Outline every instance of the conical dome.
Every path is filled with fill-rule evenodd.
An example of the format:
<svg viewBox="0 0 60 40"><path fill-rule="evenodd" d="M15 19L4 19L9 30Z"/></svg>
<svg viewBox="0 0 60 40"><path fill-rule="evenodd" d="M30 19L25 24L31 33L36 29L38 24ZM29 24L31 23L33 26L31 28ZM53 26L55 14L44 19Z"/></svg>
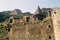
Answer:
<svg viewBox="0 0 60 40"><path fill-rule="evenodd" d="M36 9L35 14L41 14L42 12L39 6L38 5L37 11Z"/></svg>

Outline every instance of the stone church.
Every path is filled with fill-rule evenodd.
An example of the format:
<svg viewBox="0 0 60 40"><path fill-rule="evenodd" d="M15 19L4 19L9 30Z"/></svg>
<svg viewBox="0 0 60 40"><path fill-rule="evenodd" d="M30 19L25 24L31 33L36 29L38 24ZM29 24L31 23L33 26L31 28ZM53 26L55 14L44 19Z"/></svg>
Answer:
<svg viewBox="0 0 60 40"><path fill-rule="evenodd" d="M60 34L60 20L59 19L60 19L60 12L59 12L60 11L60 8L54 8L52 10L48 10L47 9L43 11L42 9L40 9L40 7L38 6L37 10L35 12L33 15L29 15L29 16L23 16L23 17L16 16L17 14L16 15L14 14L14 15L12 15L9 19L5 21L5 23L4 23L5 25L4 26L6 29L5 29L5 32L3 31L5 35L2 35L2 37L0 38L0 40L60 40L60 35L59 34ZM47 10L47 11L46 10ZM14 13L14 12L13 13ZM22 13L22 12L21 13ZM5 33L6 32L6 33Z"/></svg>

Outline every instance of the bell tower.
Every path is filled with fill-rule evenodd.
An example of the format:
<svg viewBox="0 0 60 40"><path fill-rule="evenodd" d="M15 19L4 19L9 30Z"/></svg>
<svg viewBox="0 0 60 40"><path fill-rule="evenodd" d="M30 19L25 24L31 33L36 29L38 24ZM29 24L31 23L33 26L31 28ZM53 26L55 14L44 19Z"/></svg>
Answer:
<svg viewBox="0 0 60 40"><path fill-rule="evenodd" d="M35 14L41 14L42 12L39 6L38 7L35 12Z"/></svg>

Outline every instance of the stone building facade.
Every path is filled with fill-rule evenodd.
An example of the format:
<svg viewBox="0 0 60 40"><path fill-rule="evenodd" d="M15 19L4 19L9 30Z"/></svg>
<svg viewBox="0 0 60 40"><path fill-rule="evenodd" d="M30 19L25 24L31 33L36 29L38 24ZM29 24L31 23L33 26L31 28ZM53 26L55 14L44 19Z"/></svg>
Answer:
<svg viewBox="0 0 60 40"><path fill-rule="evenodd" d="M54 8L52 12L52 16L53 22L54 31L55 37L56 40L60 40L60 34L59 36L60 32L60 8Z"/></svg>
<svg viewBox="0 0 60 40"><path fill-rule="evenodd" d="M60 20L59 22L60 16L60 11L59 13L60 9L60 8L54 8L50 13L49 15L49 12L46 11L44 12L42 12L42 11L38 6L38 8L35 13L34 15L26 16L21 17L23 18L15 17L17 18L13 17L17 15L12 16L7 20L5 21L8 23L5 23L5 28L7 26L8 27L7 31L8 31L5 37L5 39L4 38L4 37L0 40L58 40L60 39L60 34L59 36L60 32L60 28L59 30L60 26L59 28L60 24ZM47 12L47 14L48 15L44 15L44 13L45 13Z"/></svg>
<svg viewBox="0 0 60 40"><path fill-rule="evenodd" d="M42 22L42 20L35 19L32 17L27 17L25 16L21 19L14 19L14 21L8 24L12 24L11 23L13 24L11 26L13 27L11 27L9 32L8 33L9 40L55 40L53 27L52 20L52 19L53 18L49 17L45 19L44 18ZM12 18L12 20L13 20L13 19Z"/></svg>

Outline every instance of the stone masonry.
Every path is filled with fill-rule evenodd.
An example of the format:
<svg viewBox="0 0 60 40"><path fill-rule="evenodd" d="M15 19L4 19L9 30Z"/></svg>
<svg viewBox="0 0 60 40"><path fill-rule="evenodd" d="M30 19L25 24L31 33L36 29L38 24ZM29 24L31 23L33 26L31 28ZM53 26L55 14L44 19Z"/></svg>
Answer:
<svg viewBox="0 0 60 40"><path fill-rule="evenodd" d="M60 17L60 11L59 13L60 9L60 8L53 8L53 10L51 12L49 11L45 12L47 11L43 12L42 11L38 6L38 8L35 13L34 15L26 16L24 16L20 18L19 17L15 18L16 17L13 17L17 15L13 15L8 19L6 20L4 24L4 28L3 26L2 29L5 28L3 31L3 34L5 34L5 35L1 35L0 40L60 40L60 26L59 28L60 24L60 19L59 21ZM15 12L11 13L13 14ZM43 14L46 13L46 15ZM50 12L50 15L49 13Z"/></svg>

